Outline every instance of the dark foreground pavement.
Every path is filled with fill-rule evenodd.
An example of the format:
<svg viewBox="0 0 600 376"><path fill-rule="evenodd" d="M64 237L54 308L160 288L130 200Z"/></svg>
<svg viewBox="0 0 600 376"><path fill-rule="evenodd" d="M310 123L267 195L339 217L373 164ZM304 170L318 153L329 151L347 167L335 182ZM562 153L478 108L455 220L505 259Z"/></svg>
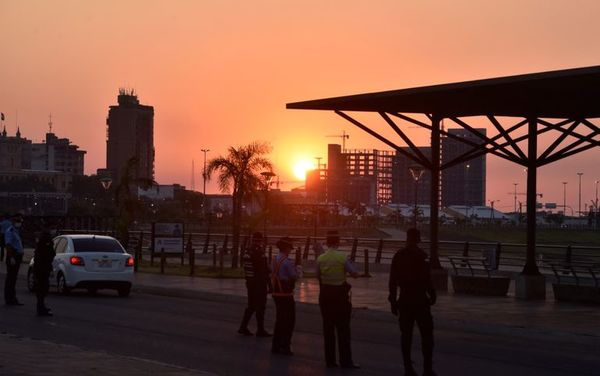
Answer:
<svg viewBox="0 0 600 376"><path fill-rule="evenodd" d="M360 371L326 370L323 365L320 315L315 305L305 304L298 305L298 324L293 340L295 357L271 356L269 339L239 336L235 334L244 305L242 297L231 295L203 294L174 297L164 295L178 295L176 291L156 289L161 295L138 292L125 299L118 297L111 292L94 296L78 293L67 297L51 294L48 301L57 316L50 318L39 318L34 315L35 308L34 297L25 291L22 279L18 295L27 305L23 307L0 307L0 351L0 375L111 375L121 368L123 375L180 375L194 374L195 370L223 375L387 375L402 374L398 330L394 317L386 312L363 309L355 310L352 324L354 358L363 367ZM500 326L471 321L466 316L463 321L451 323L441 320L436 331L435 363L439 375L600 375L599 338L582 334ZM270 301L267 322L272 323L273 309ZM415 359L420 369L420 354L415 345ZM140 291L152 292L152 288L145 286ZM495 318L499 312L491 313Z"/></svg>

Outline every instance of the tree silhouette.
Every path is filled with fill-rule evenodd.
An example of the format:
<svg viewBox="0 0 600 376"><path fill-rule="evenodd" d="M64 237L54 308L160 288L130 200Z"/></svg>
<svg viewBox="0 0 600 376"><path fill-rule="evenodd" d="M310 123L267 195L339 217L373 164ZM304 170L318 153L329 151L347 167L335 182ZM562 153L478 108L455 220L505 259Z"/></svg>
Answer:
<svg viewBox="0 0 600 376"><path fill-rule="evenodd" d="M227 156L219 156L209 161L206 172L206 178L209 179L213 173L218 172L218 183L219 187L222 192L228 192L232 189L233 208L232 217L233 251L232 266L236 267L238 263L238 252L241 228L242 206L243 202L257 192L263 184L261 172L267 171L272 172L273 167L271 161L264 156L272 150L269 144L255 141L247 145L238 147L229 147Z"/></svg>

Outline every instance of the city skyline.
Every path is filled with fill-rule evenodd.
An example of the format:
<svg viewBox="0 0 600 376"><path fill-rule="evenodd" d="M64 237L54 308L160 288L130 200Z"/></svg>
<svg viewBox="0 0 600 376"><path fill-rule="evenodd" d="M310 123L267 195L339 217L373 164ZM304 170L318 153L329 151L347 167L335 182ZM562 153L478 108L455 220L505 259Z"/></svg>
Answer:
<svg viewBox="0 0 600 376"><path fill-rule="evenodd" d="M238 2L204 5L183 1L165 9L158 3L129 1L121 5L116 13L116 5L61 2L51 5L41 2L1 4L4 58L0 63L0 82L11 89L0 92L0 108L7 118L5 122L9 135L15 132L16 109L23 134L45 134L48 113L52 113L56 132L67 136L87 151L86 174L104 166L106 111L120 86L134 87L141 96L155 107L156 179L162 183L180 183L189 187L191 160L202 161L202 148L212 149L207 158L224 154L227 147L258 139L270 142L274 148L272 157L282 181L296 180L291 169L296 161L326 156L327 144L333 140L324 136L349 132L346 148L382 148L381 144L331 114L284 110L287 101L398 88L598 64L600 52L593 39L600 27L593 21L600 8L595 2L578 2L577 7L565 2L505 2L501 4L473 6L472 2L433 3L428 5L383 1L375 7L355 2L325 4L306 2L301 6L264 1L250 5ZM544 194L543 202L563 203L563 181L567 181L567 205L578 207L578 172L582 172L582 208L595 198L595 181L600 179L594 161L599 152L592 150L539 171L538 191ZM519 193L524 191L525 175L519 168L490 156L488 162L487 200L500 200L495 207L512 211L514 183L518 183ZM408 130L419 145L427 146L426 131ZM574 27L558 28L554 27L567 17ZM218 192L212 182L206 186L209 193Z"/></svg>

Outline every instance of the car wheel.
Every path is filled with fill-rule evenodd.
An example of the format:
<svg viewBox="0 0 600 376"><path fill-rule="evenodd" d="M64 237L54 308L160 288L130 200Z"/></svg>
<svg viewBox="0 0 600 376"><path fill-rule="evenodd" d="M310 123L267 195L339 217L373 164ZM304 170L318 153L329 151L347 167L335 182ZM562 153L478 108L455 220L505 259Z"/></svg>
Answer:
<svg viewBox="0 0 600 376"><path fill-rule="evenodd" d="M35 276L32 269L30 268L28 269L27 278L27 287L30 292L35 292L36 290Z"/></svg>
<svg viewBox="0 0 600 376"><path fill-rule="evenodd" d="M70 290L66 283L66 279L62 273L60 273L57 278L57 287L58 293L64 295L68 295L70 292Z"/></svg>
<svg viewBox="0 0 600 376"><path fill-rule="evenodd" d="M98 289L96 288L90 288L87 290L89 295L95 296L97 293Z"/></svg>
<svg viewBox="0 0 600 376"><path fill-rule="evenodd" d="M122 287L124 288L120 288L116 291L118 291L118 295L121 297L127 297L129 296L131 291L131 287Z"/></svg>

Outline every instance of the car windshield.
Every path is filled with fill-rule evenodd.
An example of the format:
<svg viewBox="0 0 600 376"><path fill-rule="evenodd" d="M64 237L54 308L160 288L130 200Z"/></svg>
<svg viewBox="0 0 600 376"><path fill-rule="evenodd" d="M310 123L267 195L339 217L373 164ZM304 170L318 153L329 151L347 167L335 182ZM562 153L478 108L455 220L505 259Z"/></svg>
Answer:
<svg viewBox="0 0 600 376"><path fill-rule="evenodd" d="M74 248L75 252L103 252L120 253L124 253L124 251L120 244L115 239L97 238L80 238L78 239L73 239Z"/></svg>

